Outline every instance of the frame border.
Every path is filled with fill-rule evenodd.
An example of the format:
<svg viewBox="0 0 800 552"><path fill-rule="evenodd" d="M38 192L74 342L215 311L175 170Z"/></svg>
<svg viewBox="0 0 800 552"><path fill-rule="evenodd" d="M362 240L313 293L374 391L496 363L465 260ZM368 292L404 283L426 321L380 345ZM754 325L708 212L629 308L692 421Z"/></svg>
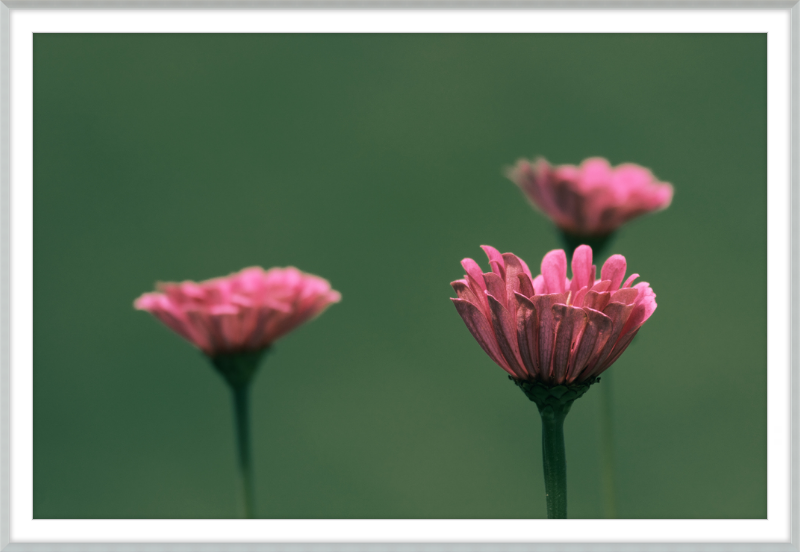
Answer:
<svg viewBox="0 0 800 552"><path fill-rule="evenodd" d="M800 0L444 0L0 0L0 552L77 552L82 551L149 552L228 551L235 552L312 551L316 552L381 551L436 552L454 551L495 552L549 551L558 552L668 552L800 552L800 391L800 379L797 375L800 338L796 330L800 325L800 215L800 193L796 192L800 181L800 76ZM217 9L221 10L260 9L443 9L501 10L510 9L650 9L716 10L733 9L775 9L790 12L790 79L790 175L790 296L791 437L790 542L784 543L422 543L11 543L10 538L10 401L11 214L10 127L11 116L10 19L14 9L55 9L75 10L90 9Z"/></svg>

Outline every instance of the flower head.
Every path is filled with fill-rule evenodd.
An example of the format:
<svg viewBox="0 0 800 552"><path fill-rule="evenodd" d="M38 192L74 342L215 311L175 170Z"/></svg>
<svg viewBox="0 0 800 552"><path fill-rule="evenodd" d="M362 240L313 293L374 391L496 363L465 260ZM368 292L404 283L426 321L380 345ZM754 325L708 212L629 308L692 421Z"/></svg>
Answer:
<svg viewBox="0 0 800 552"><path fill-rule="evenodd" d="M482 246L490 260L491 272L483 273L478 264L470 258L461 261L467 273L464 279L451 282L459 298L451 298L471 333L489 356L517 381L534 381L549 385L560 385L584 382L600 374L615 362L656 307L655 295L647 282L632 284L639 274L633 274L625 280L626 260L622 255L613 255L604 263L598 280L590 246L582 245L575 250L572 262L572 279L567 279L567 262L564 250L555 250L546 254L541 264L541 274L534 278L524 261L511 253L501 254L492 247Z"/></svg>
<svg viewBox="0 0 800 552"><path fill-rule="evenodd" d="M569 165L551 166L544 158L532 163L522 159L506 175L526 194L530 201L564 231L579 236L606 236L628 221L643 214L669 207L674 191L670 184L659 182L648 169L634 164L623 164L613 168L604 158L592 158L584 160L579 167Z"/></svg>
<svg viewBox="0 0 800 552"><path fill-rule="evenodd" d="M211 357L222 355L260 351L293 329L318 315L330 305L340 300L340 293L332 289L328 281L320 277L304 273L293 267L265 269L253 266L231 275L199 282L161 283L157 285L158 292L145 293L134 302L135 308L149 312L174 331Z"/></svg>

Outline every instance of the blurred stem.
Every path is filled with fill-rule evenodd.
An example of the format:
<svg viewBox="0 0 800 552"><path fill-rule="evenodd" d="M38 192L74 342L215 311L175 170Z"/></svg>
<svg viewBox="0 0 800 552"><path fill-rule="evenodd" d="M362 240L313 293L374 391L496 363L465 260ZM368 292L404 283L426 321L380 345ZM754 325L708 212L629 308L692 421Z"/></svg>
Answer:
<svg viewBox="0 0 800 552"><path fill-rule="evenodd" d="M542 422L542 440L543 460L546 496L547 514L549 519L565 519L567 515L567 493L566 460L563 425L566 415L566 409L554 409L549 406L540 410Z"/></svg>
<svg viewBox="0 0 800 552"><path fill-rule="evenodd" d="M603 491L604 513L606 518L611 519L617 518L614 469L615 464L613 443L614 439L613 416L613 396L612 387L608 372L604 372L602 379L600 402L601 407L600 424L602 459L601 465L602 471Z"/></svg>
<svg viewBox="0 0 800 552"><path fill-rule="evenodd" d="M580 245L589 245L592 249L595 263L600 266L599 260L614 236L614 233L603 236L581 236L573 234L560 230L561 241L564 244L569 263L571 261L574 250Z"/></svg>
<svg viewBox="0 0 800 552"><path fill-rule="evenodd" d="M250 385L266 349L256 351L249 351L217 355L211 358L212 363L229 385L232 393L237 441L238 457L241 480L245 517L254 518L254 496L250 438L249 397Z"/></svg>
<svg viewBox="0 0 800 552"><path fill-rule="evenodd" d="M245 518L252 519L254 515L254 497L249 426L249 383L236 386L232 386L238 449L239 466L243 492Z"/></svg>

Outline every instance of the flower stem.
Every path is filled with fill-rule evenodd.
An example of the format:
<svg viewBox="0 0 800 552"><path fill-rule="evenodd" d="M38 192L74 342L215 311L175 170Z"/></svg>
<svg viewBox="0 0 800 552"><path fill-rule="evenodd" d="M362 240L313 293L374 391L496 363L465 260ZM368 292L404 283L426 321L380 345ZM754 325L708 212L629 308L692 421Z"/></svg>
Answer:
<svg viewBox="0 0 800 552"><path fill-rule="evenodd" d="M565 446L563 426L567 411L560 409L547 408L540 409L542 424L542 445L547 511L548 519L565 519L567 515L567 487Z"/></svg>
<svg viewBox="0 0 800 552"><path fill-rule="evenodd" d="M267 349L262 350L218 355L211 358L212 363L229 385L232 392L237 439L238 457L243 493L245 518L254 518L254 496L250 441L249 396L250 384L257 370L260 361Z"/></svg>
<svg viewBox="0 0 800 552"><path fill-rule="evenodd" d="M239 466L243 492L245 518L254 519L254 502L253 477L250 450L249 413L249 383L236 386L232 386L238 449Z"/></svg>
<svg viewBox="0 0 800 552"><path fill-rule="evenodd" d="M614 432L612 407L613 403L611 382L607 371L603 376L603 383L601 387L600 401L601 405L600 426L602 455L602 474L605 518L612 519L617 518L615 487L614 467L615 463L613 441Z"/></svg>

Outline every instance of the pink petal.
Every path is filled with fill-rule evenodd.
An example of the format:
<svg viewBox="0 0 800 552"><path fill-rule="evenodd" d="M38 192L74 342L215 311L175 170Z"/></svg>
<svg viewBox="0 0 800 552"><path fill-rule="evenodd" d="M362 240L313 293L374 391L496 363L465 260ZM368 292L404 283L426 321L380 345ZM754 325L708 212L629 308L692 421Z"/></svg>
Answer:
<svg viewBox="0 0 800 552"><path fill-rule="evenodd" d="M572 279L570 288L574 293L582 288L593 284L592 263L592 250L590 246L586 245L580 245L574 250L572 261Z"/></svg>
<svg viewBox="0 0 800 552"><path fill-rule="evenodd" d="M514 294L515 293L521 290L520 285L519 276L527 276L523 269L519 258L510 253L505 253L503 257L505 269L506 296L510 304Z"/></svg>
<svg viewBox="0 0 800 552"><path fill-rule="evenodd" d="M505 282L501 277L494 273L487 273L483 275L487 290L485 293L493 297L500 302L503 306L507 305L506 285Z"/></svg>
<svg viewBox="0 0 800 552"><path fill-rule="evenodd" d="M480 267L472 258L466 258L461 261L462 266L465 270L470 279L475 281L475 282L482 291L486 289L483 280L483 272Z"/></svg>
<svg viewBox="0 0 800 552"><path fill-rule="evenodd" d="M612 319L594 309L586 308L584 310L587 316L587 324L578 344L572 356L568 370L567 383L585 380L584 373L593 356L598 356L610 336L613 326Z"/></svg>
<svg viewBox="0 0 800 552"><path fill-rule="evenodd" d="M484 293L486 287L482 271L477 263L473 259L464 258L461 263L467 273L466 277L471 289L478 299L478 305L488 318L490 317L490 309Z"/></svg>
<svg viewBox="0 0 800 552"><path fill-rule="evenodd" d="M518 347L521 360L528 373L535 378L539 377L537 345L538 334L537 333L537 313L534 304L526 297L518 293L514 295L517 302L516 318Z"/></svg>
<svg viewBox="0 0 800 552"><path fill-rule="evenodd" d="M451 282L451 286L457 294L459 298L467 301L479 308L481 308L481 302L469 286L465 280L459 280Z"/></svg>
<svg viewBox="0 0 800 552"><path fill-rule="evenodd" d="M467 326L470 332L479 344L491 359L513 377L517 377L517 375L509 366L501 354L492 326L482 313L472 304L460 299L451 298L459 314L462 318Z"/></svg>
<svg viewBox="0 0 800 552"><path fill-rule="evenodd" d="M522 379L526 379L528 375L527 371L524 367L519 351L517 339L516 315L511 313L498 301L489 295L489 303L493 314L492 323L500 350L512 370L517 374L517 378Z"/></svg>
<svg viewBox="0 0 800 552"><path fill-rule="evenodd" d="M593 291L602 292L606 291L610 288L611 284L611 280L602 280L600 281L595 283L593 287L590 289Z"/></svg>
<svg viewBox="0 0 800 552"><path fill-rule="evenodd" d="M541 266L541 274L544 279L547 293L561 293L565 291L565 285L567 269L566 253L562 250L554 250L547 253L543 259Z"/></svg>
<svg viewBox="0 0 800 552"><path fill-rule="evenodd" d="M520 293L527 297L532 297L535 293L532 280L528 274L519 274L518 277L519 281Z"/></svg>
<svg viewBox="0 0 800 552"><path fill-rule="evenodd" d="M566 293L559 294L535 295L531 300L535 307L538 317L537 321L538 325L537 329L538 339L537 349L539 354L538 364L542 379L548 382L552 382L552 370L551 372L556 326L556 322L553 317L552 306L559 303L564 304L566 300Z"/></svg>
<svg viewBox="0 0 800 552"><path fill-rule="evenodd" d="M639 294L639 290L631 288L624 288L616 291L611 294L611 302L626 304L633 304Z"/></svg>
<svg viewBox="0 0 800 552"><path fill-rule="evenodd" d="M554 347L552 372L555 384L563 384L566 379L568 365L573 348L579 340L587 322L588 318L583 309L557 304L552 307L554 319L557 325Z"/></svg>
<svg viewBox="0 0 800 552"><path fill-rule="evenodd" d="M503 257L500 252L496 249L492 247L487 245L480 246L484 251L489 259L493 272L497 273L500 277L504 277L504 273L505 269ZM497 263L497 266L493 265L492 266L492 262Z"/></svg>
<svg viewBox="0 0 800 552"><path fill-rule="evenodd" d="M623 280L626 270L626 260L624 256L620 255L612 255L603 265L601 273L601 280L611 280L610 290L618 290Z"/></svg>
<svg viewBox="0 0 800 552"><path fill-rule="evenodd" d="M533 280L533 287L535 291L535 294L539 295L542 294L546 294L546 286L543 275L539 274Z"/></svg>
<svg viewBox="0 0 800 552"><path fill-rule="evenodd" d="M611 294L608 292L589 291L583 301L582 307L593 309L602 312L611 299Z"/></svg>
<svg viewBox="0 0 800 552"><path fill-rule="evenodd" d="M588 287L582 287L578 292L574 294L571 300L571 304L575 306L579 307L583 306L585 298L589 290Z"/></svg>
<svg viewBox="0 0 800 552"><path fill-rule="evenodd" d="M626 305L611 302L607 306L602 313L611 318L613 326L608 340L597 358L590 360L590 366L587 372L587 377L598 375L609 365L604 363L611 354L616 343L633 309L633 305Z"/></svg>
<svg viewBox="0 0 800 552"><path fill-rule="evenodd" d="M630 288L634 280L639 277L639 274L634 273L626 279L626 280L622 286L622 288Z"/></svg>

